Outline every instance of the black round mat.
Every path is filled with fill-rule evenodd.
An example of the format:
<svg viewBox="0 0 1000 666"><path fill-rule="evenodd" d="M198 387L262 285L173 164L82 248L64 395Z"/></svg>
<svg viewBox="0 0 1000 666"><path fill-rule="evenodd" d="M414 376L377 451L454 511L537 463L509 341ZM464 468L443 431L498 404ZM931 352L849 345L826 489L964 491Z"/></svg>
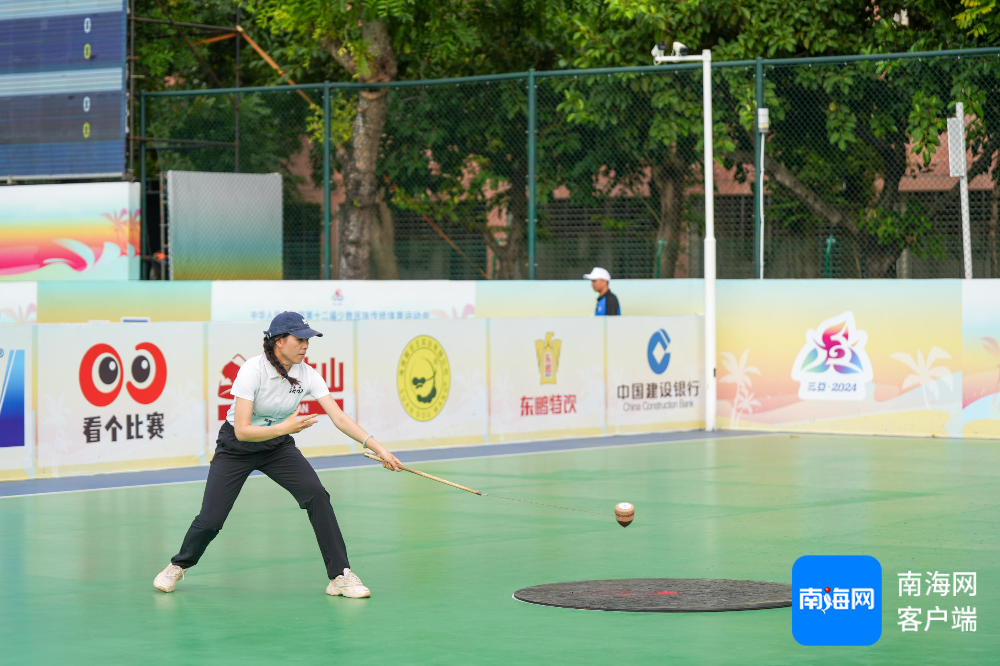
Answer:
<svg viewBox="0 0 1000 666"><path fill-rule="evenodd" d="M524 602L542 605L577 609L634 612L714 612L751 610L790 607L792 603L792 585L744 580L647 578L579 581L539 585L521 589L514 593L514 598Z"/></svg>

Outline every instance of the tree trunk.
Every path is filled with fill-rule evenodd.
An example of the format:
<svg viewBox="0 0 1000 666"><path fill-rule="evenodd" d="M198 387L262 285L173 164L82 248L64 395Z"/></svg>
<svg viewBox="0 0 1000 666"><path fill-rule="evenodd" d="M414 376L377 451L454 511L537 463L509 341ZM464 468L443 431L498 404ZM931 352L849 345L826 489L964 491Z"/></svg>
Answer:
<svg viewBox="0 0 1000 666"><path fill-rule="evenodd" d="M497 274L497 279L521 279L525 277L525 273L522 260L523 238L525 232L527 213L526 173L522 170L515 167L511 173L510 195L508 201L508 223L505 243L495 249L499 262ZM487 225L484 233L492 233L493 229Z"/></svg>
<svg viewBox="0 0 1000 666"><path fill-rule="evenodd" d="M340 279L368 279L370 270L372 237L379 220L376 173L380 143L387 118L388 106L388 88L360 90L350 139L338 152L344 184L346 199L341 209L339 273ZM324 42L325 46L335 60L362 83L385 82L394 80L397 73L397 65L385 23L376 21L367 21L362 24L362 36L367 48L366 53L355 55L338 40Z"/></svg>
<svg viewBox="0 0 1000 666"><path fill-rule="evenodd" d="M658 248L661 240L665 242L663 250L659 255L660 265L660 276L664 278L674 278L678 260L681 253L681 238L684 233L684 202L685 166L681 160L671 157L661 165L655 165L652 169L652 182L659 195L659 223L654 245Z"/></svg>
<svg viewBox="0 0 1000 666"><path fill-rule="evenodd" d="M399 279L398 267L394 249L394 227L392 211L386 199L385 188L380 188L378 196L378 212L372 230L371 244L372 252L372 258L379 279Z"/></svg>
<svg viewBox="0 0 1000 666"><path fill-rule="evenodd" d="M342 210L340 249L340 279L367 279L369 275L372 230L378 223L378 212L376 171L379 145L387 116L387 89L372 92L362 91L359 95L357 112L352 127L352 133L346 152L347 161L342 165L346 197Z"/></svg>
<svg viewBox="0 0 1000 666"><path fill-rule="evenodd" d="M875 202L875 206L899 215L906 214L907 197L899 190L900 183L906 174L907 164L907 136L898 133L889 140L878 141L868 138L883 159L884 169L884 182L883 189ZM903 249L896 246L879 245L874 237L864 234L861 238L867 241L868 247L864 249L865 258L866 278L895 278L895 268Z"/></svg>
<svg viewBox="0 0 1000 666"><path fill-rule="evenodd" d="M861 236L867 241L868 247L863 247L865 278L873 279L894 277L894 269L900 254L900 250L894 246L888 246L878 245L876 240L870 236Z"/></svg>

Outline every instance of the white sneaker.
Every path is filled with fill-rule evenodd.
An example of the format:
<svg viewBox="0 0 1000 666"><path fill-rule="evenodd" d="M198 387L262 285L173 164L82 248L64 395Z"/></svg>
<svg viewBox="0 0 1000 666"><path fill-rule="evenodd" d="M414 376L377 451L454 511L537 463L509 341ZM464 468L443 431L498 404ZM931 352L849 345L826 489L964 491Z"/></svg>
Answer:
<svg viewBox="0 0 1000 666"><path fill-rule="evenodd" d="M345 568L344 573L331 580L326 590L327 594L333 596L344 596L350 598L366 598L371 596L369 588L365 587L360 580L357 575L351 572L349 568Z"/></svg>
<svg viewBox="0 0 1000 666"><path fill-rule="evenodd" d="M154 587L166 593L174 592L178 579L184 577L185 569L174 564L170 564L154 579Z"/></svg>

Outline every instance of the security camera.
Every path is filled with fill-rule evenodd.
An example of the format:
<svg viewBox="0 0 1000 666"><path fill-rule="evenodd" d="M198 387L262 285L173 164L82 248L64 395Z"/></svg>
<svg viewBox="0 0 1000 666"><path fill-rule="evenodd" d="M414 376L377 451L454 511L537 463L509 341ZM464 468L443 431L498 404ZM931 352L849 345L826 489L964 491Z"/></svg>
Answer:
<svg viewBox="0 0 1000 666"><path fill-rule="evenodd" d="M666 62L680 62L689 58L688 54L689 50L687 46L680 42L676 41L672 42L672 48L669 56L667 53L667 44L664 40L656 43L651 52L655 63L658 64Z"/></svg>

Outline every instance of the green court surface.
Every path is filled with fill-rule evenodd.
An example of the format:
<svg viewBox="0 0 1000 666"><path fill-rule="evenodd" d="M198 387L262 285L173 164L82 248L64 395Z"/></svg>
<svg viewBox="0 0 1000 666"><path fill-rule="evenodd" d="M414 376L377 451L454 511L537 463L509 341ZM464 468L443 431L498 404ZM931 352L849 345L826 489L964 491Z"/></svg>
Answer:
<svg viewBox="0 0 1000 666"><path fill-rule="evenodd" d="M124 488L0 499L0 664L1000 664L1000 444L964 441L818 436L769 435L422 463L416 467L486 492L607 512L608 518L471 495L404 473L395 474L374 467L321 471L346 537L353 568L374 593L369 601L327 597L323 565L305 513L280 487L264 477L249 480L222 534L172 595L159 593L150 584L177 548L200 503L203 483ZM791 583L792 564L804 554L865 554L877 557L883 568L883 634L872 647L801 647L791 636L791 609L691 614L589 612L528 605L511 598L517 588L550 582L626 577L690 577L751 579ZM897 597L897 573L977 571L977 597ZM977 607L977 631L963 633L942 622L904 635L897 624L898 607L949 608L959 604ZM614 503L627 500L637 505L634 525L624 530L612 518Z"/></svg>

